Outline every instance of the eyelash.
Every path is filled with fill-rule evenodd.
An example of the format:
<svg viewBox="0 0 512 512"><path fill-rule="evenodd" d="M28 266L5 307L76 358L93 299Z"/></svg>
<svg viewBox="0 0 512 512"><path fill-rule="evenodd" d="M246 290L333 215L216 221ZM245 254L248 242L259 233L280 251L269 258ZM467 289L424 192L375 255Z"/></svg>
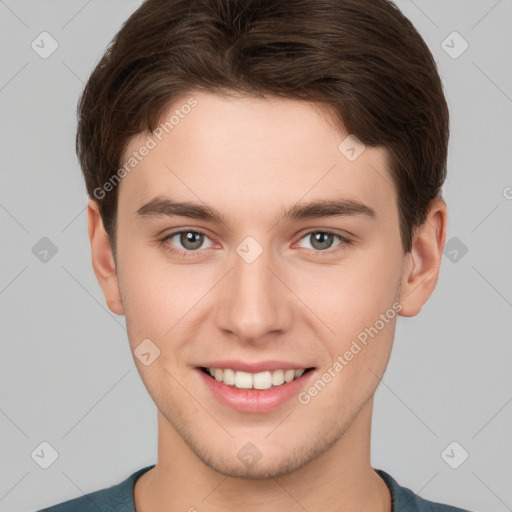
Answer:
<svg viewBox="0 0 512 512"><path fill-rule="evenodd" d="M201 249L193 250L181 250L172 248L167 242L170 239L177 235L184 233L192 233L204 235L205 237L209 238L206 232L199 229L182 229L170 233L161 239L159 241L159 245L168 251L182 258L195 258L200 256ZM334 232L327 230L311 230L300 237L299 241L313 234L319 233L332 235L338 238L340 242L338 245L333 248L324 250L323 251L311 249L313 252L327 256L342 250L344 246L352 245L352 241Z"/></svg>

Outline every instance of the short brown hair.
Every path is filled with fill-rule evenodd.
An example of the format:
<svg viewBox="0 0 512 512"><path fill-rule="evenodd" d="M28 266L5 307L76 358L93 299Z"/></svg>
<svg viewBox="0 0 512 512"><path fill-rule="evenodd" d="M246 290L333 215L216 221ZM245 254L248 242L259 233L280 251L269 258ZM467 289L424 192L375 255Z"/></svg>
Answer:
<svg viewBox="0 0 512 512"><path fill-rule="evenodd" d="M342 128L369 146L383 145L388 151L390 171L397 195L403 251L410 252L413 229L424 222L430 201L440 194L445 177L449 128L449 113L440 78L431 52L412 24L390 0L146 0L123 25L89 78L78 105L77 151L89 196L98 199L101 216L114 249L118 186L98 197L98 192L116 173L129 140L145 130L154 131L170 102L191 91L253 95L271 95L319 103L327 107Z"/></svg>

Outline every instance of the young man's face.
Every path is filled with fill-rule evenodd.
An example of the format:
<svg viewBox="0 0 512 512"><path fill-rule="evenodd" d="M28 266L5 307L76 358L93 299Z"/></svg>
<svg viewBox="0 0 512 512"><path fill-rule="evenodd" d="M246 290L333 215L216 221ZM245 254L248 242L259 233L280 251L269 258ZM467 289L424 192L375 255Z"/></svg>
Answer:
<svg viewBox="0 0 512 512"><path fill-rule="evenodd" d="M347 142L340 152L339 145L348 136L335 129L318 110L304 102L281 99L233 99L196 92L174 103L163 118L167 119L193 95L198 103L159 141L126 177L120 183L117 225L117 276L114 285L103 285L111 310L126 316L130 346L133 351L146 339L146 362L153 357L156 345L161 353L149 366L134 358L145 385L161 414L159 426L165 425L165 438L179 450L190 450L211 468L232 476L275 477L298 469L338 442L355 455L368 440L372 398L388 360L395 329L397 304L406 302L403 287L414 265L402 251L397 203L383 148L367 148L354 160L361 148ZM218 382L200 369L208 366L246 370L253 364L254 372L314 368L295 381L259 391L241 389ZM224 221L177 215L156 214L148 204L158 200L190 203L217 211ZM360 208L337 215L283 216L283 212L296 211L309 203L345 201ZM148 142L147 133L131 140L122 163ZM262 457L254 464L245 451ZM268 374L255 378L265 387ZM248 378L240 374L239 384ZM271 374L279 383L279 373Z"/></svg>

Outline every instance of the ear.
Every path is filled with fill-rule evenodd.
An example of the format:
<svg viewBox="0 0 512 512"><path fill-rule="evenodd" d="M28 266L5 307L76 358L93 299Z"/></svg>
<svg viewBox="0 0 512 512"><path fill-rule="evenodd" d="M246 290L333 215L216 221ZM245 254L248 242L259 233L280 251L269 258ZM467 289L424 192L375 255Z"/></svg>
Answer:
<svg viewBox="0 0 512 512"><path fill-rule="evenodd" d="M124 309L122 304L115 262L110 242L102 221L99 211L99 204L94 200L90 199L88 205L87 211L88 225L88 231L91 248L92 264L95 274L104 294L108 308L114 313L120 315L124 315Z"/></svg>
<svg viewBox="0 0 512 512"><path fill-rule="evenodd" d="M401 285L400 302L403 308L399 314L406 317L417 315L432 294L437 282L446 237L447 223L447 206L441 198L437 197L431 201L425 222L414 230L411 251L406 255Z"/></svg>

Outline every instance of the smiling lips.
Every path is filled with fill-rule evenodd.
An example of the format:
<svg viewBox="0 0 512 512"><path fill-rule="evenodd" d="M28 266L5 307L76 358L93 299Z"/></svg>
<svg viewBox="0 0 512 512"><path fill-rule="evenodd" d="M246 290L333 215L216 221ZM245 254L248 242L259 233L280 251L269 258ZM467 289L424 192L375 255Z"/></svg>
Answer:
<svg viewBox="0 0 512 512"><path fill-rule="evenodd" d="M209 360L201 363L196 369L200 376L202 381L210 391L217 401L240 412L263 413L273 410L296 396L307 383L316 373L314 366L305 366L301 363L282 360L270 360L258 362L246 362L238 360Z"/></svg>
<svg viewBox="0 0 512 512"><path fill-rule="evenodd" d="M238 371L228 368L201 368L206 371L219 382L223 382L224 384L241 389L248 389L263 390L282 385L302 376L306 369L279 369L272 371L267 370L262 372L253 373L242 371Z"/></svg>

